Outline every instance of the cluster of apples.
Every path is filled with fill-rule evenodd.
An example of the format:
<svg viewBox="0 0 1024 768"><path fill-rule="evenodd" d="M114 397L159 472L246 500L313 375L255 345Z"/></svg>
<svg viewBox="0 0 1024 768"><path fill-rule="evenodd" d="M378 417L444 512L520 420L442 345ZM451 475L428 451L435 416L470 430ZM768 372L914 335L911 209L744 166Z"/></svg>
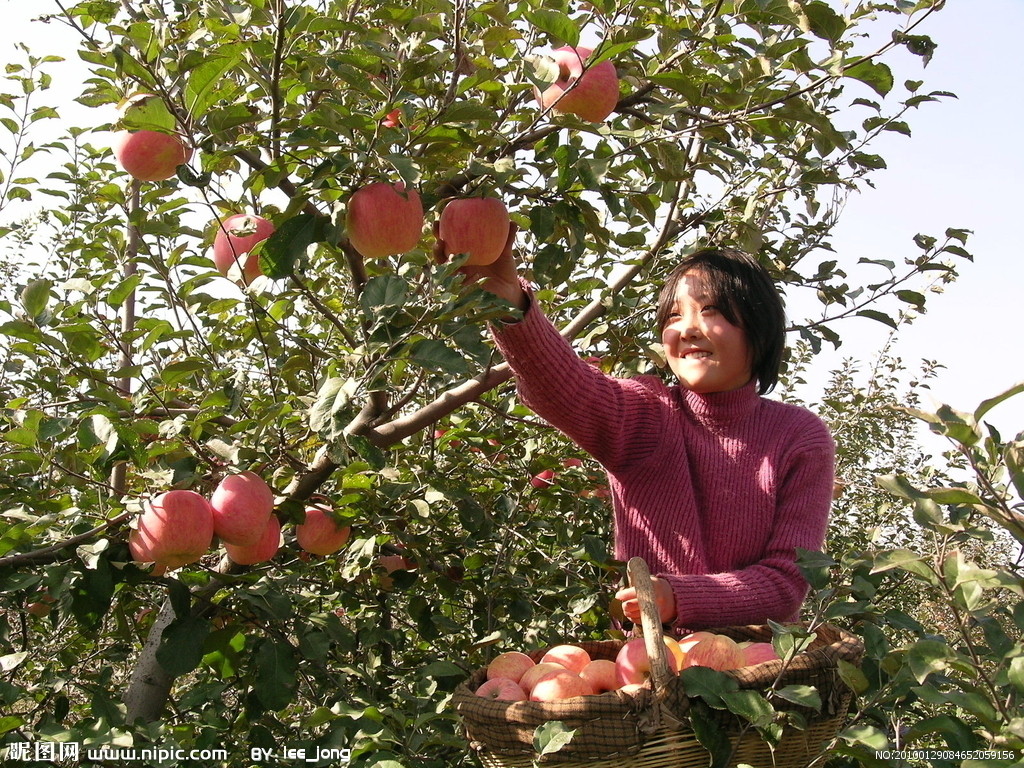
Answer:
<svg viewBox="0 0 1024 768"><path fill-rule="evenodd" d="M496 656L487 667L487 679L475 690L477 695L494 700L551 702L579 696L596 695L616 690L632 694L647 684L651 676L651 663L643 636L625 641L614 659L593 659L584 648L569 644L554 646L536 662L530 655L516 651L508 651ZM721 670L738 669L778 658L771 643L759 642L738 642L725 635L700 630L677 640L663 637L669 669L676 674L687 667L703 666Z"/></svg>
<svg viewBox="0 0 1024 768"><path fill-rule="evenodd" d="M423 230L424 214L419 194L402 183L376 182L357 189L348 202L346 225L350 244L366 258L379 258L408 252L418 244ZM619 81L613 62L606 60L587 66L592 48L564 46L548 53L558 69L558 79L544 90L535 87L535 96L543 109L577 116L590 122L603 122L613 111L619 98ZM438 234L445 247L445 255L467 254L467 264L484 265L492 263L500 255L508 234L509 218L505 203L494 197L474 197L449 200L439 215ZM182 134L143 129L118 131L111 146L117 163L129 174L140 181L161 181L171 177L192 158L193 150ZM212 259L222 276L237 276L247 285L262 274L257 258L249 257L254 246L272 236L275 227L269 220L254 214L238 214L217 222ZM399 125L397 109L386 117L392 127ZM150 93L133 97L133 104L152 97Z"/></svg>
<svg viewBox="0 0 1024 768"><path fill-rule="evenodd" d="M269 485L254 472L245 471L223 477L208 499L198 492L180 489L166 491L145 502L143 510L129 536L129 547L134 560L141 563L154 563L159 571L172 570L197 561L210 550L216 537L223 546L229 558L240 565L250 565L272 559L282 544L282 528L279 518L273 514L275 495ZM339 551L349 539L350 527L340 525L322 507L311 505L305 510L305 521L295 527L296 542L304 550L312 554L327 555Z"/></svg>

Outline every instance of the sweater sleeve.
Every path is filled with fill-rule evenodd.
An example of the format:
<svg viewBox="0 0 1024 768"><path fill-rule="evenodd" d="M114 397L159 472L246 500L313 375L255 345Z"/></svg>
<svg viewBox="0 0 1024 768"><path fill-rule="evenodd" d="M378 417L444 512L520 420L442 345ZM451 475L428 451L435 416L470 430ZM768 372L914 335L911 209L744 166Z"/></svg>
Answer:
<svg viewBox="0 0 1024 768"><path fill-rule="evenodd" d="M704 574L661 574L672 586L676 604L675 628L680 631L733 625L762 624L769 619L782 622L797 620L809 587L796 562L798 548L820 552L824 543L833 490L835 451L833 439L822 421L808 412L813 421L789 452L788 464L782 475L777 497L776 516L771 537L761 559L747 566L727 572Z"/></svg>
<svg viewBox="0 0 1024 768"><path fill-rule="evenodd" d="M492 325L492 334L498 347L514 372L520 400L550 424L565 434L609 470L642 460L658 447L659 430L655 428L659 398L656 388L635 379L622 379L609 376L580 358L572 347L539 308L531 292L529 306L520 322Z"/></svg>

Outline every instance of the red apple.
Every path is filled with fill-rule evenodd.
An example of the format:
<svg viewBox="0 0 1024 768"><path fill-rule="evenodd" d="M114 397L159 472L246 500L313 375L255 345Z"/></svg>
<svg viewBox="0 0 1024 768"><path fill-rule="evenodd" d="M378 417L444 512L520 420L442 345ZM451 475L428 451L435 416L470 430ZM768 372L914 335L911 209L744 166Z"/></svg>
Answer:
<svg viewBox="0 0 1024 768"><path fill-rule="evenodd" d="M351 531L349 527L340 525L323 508L312 506L305 509L305 521L297 525L295 530L298 544L304 550L315 555L330 555L340 550L348 540Z"/></svg>
<svg viewBox="0 0 1024 768"><path fill-rule="evenodd" d="M407 189L403 183L377 182L360 188L349 199L346 215L346 228L350 244L366 258L379 258L412 250L420 240L424 222L424 213L419 195L415 190Z"/></svg>
<svg viewBox="0 0 1024 768"><path fill-rule="evenodd" d="M491 660L487 668L487 678L509 678L518 684L525 672L536 665L531 657L523 653L515 651L508 651L500 654Z"/></svg>
<svg viewBox="0 0 1024 768"><path fill-rule="evenodd" d="M733 639L723 635L714 634L710 637L705 638L690 646L686 650L685 666L704 666L719 670L725 670L736 669L743 666L743 651Z"/></svg>
<svg viewBox="0 0 1024 768"><path fill-rule="evenodd" d="M567 644L562 644L549 649L541 659L541 663L549 662L558 664L579 675L591 660L589 653L581 647Z"/></svg>
<svg viewBox="0 0 1024 768"><path fill-rule="evenodd" d="M122 168L134 178L141 181L158 181L167 179L175 175L178 166L187 163L191 158L193 151L179 135L150 130L140 130L134 131L122 130L115 134L112 144L112 149L115 159Z"/></svg>
<svg viewBox="0 0 1024 768"><path fill-rule="evenodd" d="M759 642L745 645L741 649L743 662L742 666L748 666L772 660L778 660L779 658L773 646L770 642Z"/></svg>
<svg viewBox="0 0 1024 768"><path fill-rule="evenodd" d="M682 651L685 653L694 645L702 640L716 636L713 633L705 631L696 631L698 632L689 633L678 640L678 644Z"/></svg>
<svg viewBox="0 0 1024 768"><path fill-rule="evenodd" d="M593 695L594 692L590 685L577 674L566 669L562 669L547 673L536 681L529 695L530 701L546 702L557 701L578 696Z"/></svg>
<svg viewBox="0 0 1024 768"><path fill-rule="evenodd" d="M515 681L507 678L497 677L487 680L476 689L476 695L494 700L511 701L523 701L527 700L527 695Z"/></svg>
<svg viewBox="0 0 1024 768"><path fill-rule="evenodd" d="M443 243L445 257L457 254L468 254L466 265L487 265L493 263L503 251L509 232L510 220L507 208L500 199L492 197L454 198L442 210L438 224L438 237Z"/></svg>
<svg viewBox="0 0 1024 768"><path fill-rule="evenodd" d="M519 681L520 687L529 695L537 681L550 672L567 671L559 664L551 662L539 663L525 671Z"/></svg>
<svg viewBox="0 0 1024 768"><path fill-rule="evenodd" d="M210 504L213 511L215 534L225 543L237 546L253 546L263 537L274 506L274 493L268 484L258 475L250 471L225 476L211 495Z"/></svg>
<svg viewBox="0 0 1024 768"><path fill-rule="evenodd" d="M276 554L282 542L281 524L277 516L271 515L265 524L260 538L253 545L235 545L224 541L224 548L229 558L234 562L240 565L250 565L271 560Z"/></svg>
<svg viewBox="0 0 1024 768"><path fill-rule="evenodd" d="M170 490L159 495L146 503L138 522L136 549L141 553L147 553L152 560L173 569L199 560L210 547L213 537L213 512L207 500L198 493L188 490Z"/></svg>
<svg viewBox="0 0 1024 768"><path fill-rule="evenodd" d="M677 670L684 668L686 653L682 649L678 641L668 636L663 636L664 643L669 652L670 660L670 666Z"/></svg>
<svg viewBox="0 0 1024 768"><path fill-rule="evenodd" d="M651 664L643 637L636 637L627 641L620 649L615 660L617 677L620 686L630 684L647 682L651 674ZM666 649L666 660L671 672L678 673L679 669L677 657Z"/></svg>
<svg viewBox="0 0 1024 768"><path fill-rule="evenodd" d="M535 488L544 488L549 487L555 484L554 481L556 474L552 469L546 469L533 476L531 479L531 485Z"/></svg>
<svg viewBox="0 0 1024 768"><path fill-rule="evenodd" d="M617 668L615 662L609 659L592 659L582 670L579 674L591 687L594 692L598 694L617 689L619 685L617 675Z"/></svg>
<svg viewBox="0 0 1024 768"><path fill-rule="evenodd" d="M592 52L590 48L565 46L550 52L559 70L559 78L542 92L535 88L535 95L543 109L552 109L557 112L574 114L583 119L595 123L602 122L612 113L619 99L619 83L614 64L608 59L584 70L584 63Z"/></svg>
<svg viewBox="0 0 1024 768"><path fill-rule="evenodd" d="M381 124L383 127L394 128L400 127L402 123L401 118L401 110L397 108L392 110L381 120Z"/></svg>
<svg viewBox="0 0 1024 768"><path fill-rule="evenodd" d="M237 264L245 284L249 284L262 274L258 258L250 256L250 251L273 234L276 228L268 219L252 214L237 214L228 217L219 224L213 243L213 259L216 267L222 275L228 276L231 269Z"/></svg>

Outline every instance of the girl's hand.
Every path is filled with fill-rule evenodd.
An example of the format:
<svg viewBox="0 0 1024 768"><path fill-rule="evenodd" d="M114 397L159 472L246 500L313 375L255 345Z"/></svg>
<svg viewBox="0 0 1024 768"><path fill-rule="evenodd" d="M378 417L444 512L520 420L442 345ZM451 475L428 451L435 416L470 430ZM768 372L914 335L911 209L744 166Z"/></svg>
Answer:
<svg viewBox="0 0 1024 768"><path fill-rule="evenodd" d="M676 616L675 596L668 581L660 577L651 576L656 605L661 623L668 623L674 620ZM627 619L637 625L641 624L640 608L635 587L626 587L615 593L615 598L620 601L623 613Z"/></svg>
<svg viewBox="0 0 1024 768"><path fill-rule="evenodd" d="M513 222L509 227L509 232L504 249L496 261L488 265L465 265L458 270L464 274L466 284L480 283L480 287L524 311L526 307L527 297L519 282L517 265L513 253L513 249L517 228ZM445 263L448 257L444 254L444 243L438 236L436 223L434 228L435 244L433 251L434 260L440 263Z"/></svg>

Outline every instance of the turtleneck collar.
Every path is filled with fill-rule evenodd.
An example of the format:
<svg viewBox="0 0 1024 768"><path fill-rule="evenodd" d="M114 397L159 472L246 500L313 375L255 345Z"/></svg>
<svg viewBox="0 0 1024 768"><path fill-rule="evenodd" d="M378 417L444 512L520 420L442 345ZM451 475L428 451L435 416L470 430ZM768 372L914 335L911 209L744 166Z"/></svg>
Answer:
<svg viewBox="0 0 1024 768"><path fill-rule="evenodd" d="M709 426L724 425L734 422L744 417L755 409L760 399L755 379L746 385L734 390L704 394L699 394L687 389L680 387L680 397L684 408L690 411L697 420Z"/></svg>

